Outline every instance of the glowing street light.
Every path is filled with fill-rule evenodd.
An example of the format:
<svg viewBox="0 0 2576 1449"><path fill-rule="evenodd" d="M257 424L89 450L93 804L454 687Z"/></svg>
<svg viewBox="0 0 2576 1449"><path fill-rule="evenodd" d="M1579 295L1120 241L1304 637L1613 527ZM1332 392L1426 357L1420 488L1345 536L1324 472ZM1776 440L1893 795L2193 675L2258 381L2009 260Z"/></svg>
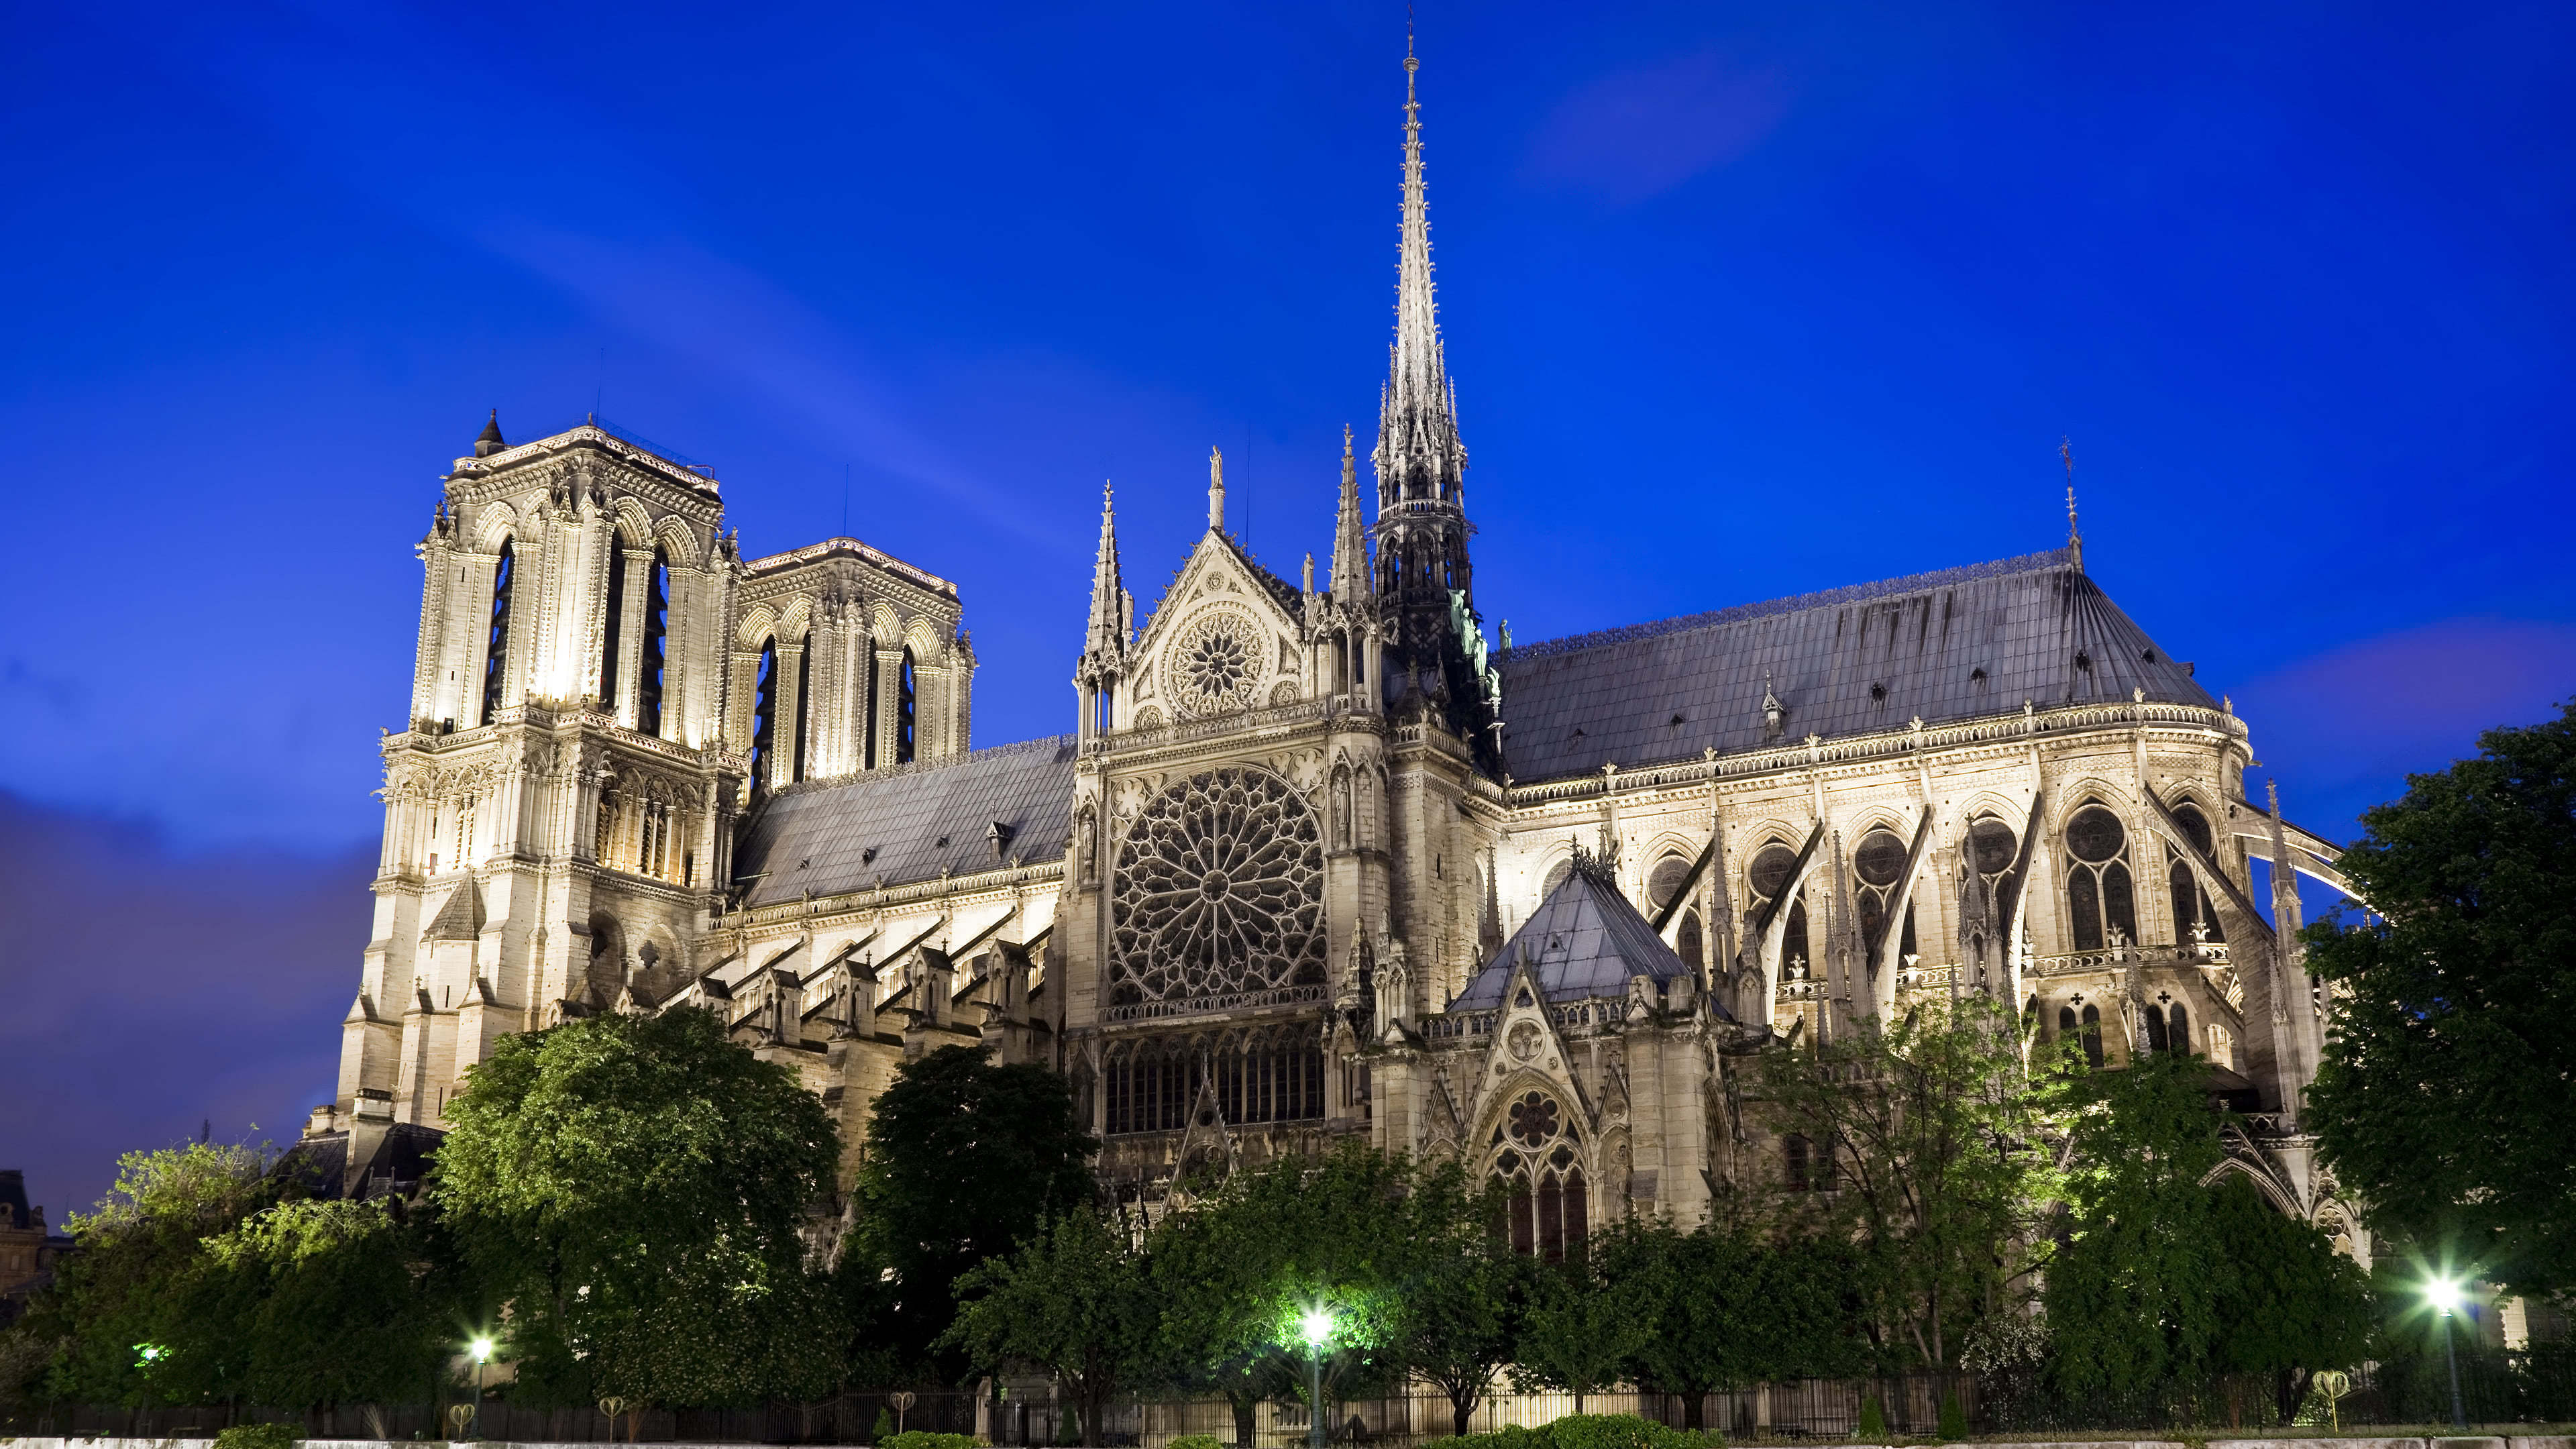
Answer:
<svg viewBox="0 0 2576 1449"><path fill-rule="evenodd" d="M2463 1299L2462 1286L2455 1280L2445 1277L2436 1277L2426 1284L2424 1291L2429 1304L2437 1310L2441 1324L2450 1384L2453 1425L2465 1429L2466 1422L2453 1343L2452 1320Z"/></svg>
<svg viewBox="0 0 2576 1449"><path fill-rule="evenodd" d="M469 1343L469 1351L476 1365L476 1391L473 1416L474 1437L481 1438L480 1419L480 1410L484 1394L484 1370L495 1348L492 1339L487 1336L478 1336Z"/></svg>
<svg viewBox="0 0 2576 1449"><path fill-rule="evenodd" d="M1324 1449L1326 1437L1325 1412L1321 1397L1321 1358L1324 1346L1331 1336L1334 1325L1330 1313L1319 1305L1303 1313L1300 1326L1310 1350L1310 1421L1308 1438L1309 1449Z"/></svg>

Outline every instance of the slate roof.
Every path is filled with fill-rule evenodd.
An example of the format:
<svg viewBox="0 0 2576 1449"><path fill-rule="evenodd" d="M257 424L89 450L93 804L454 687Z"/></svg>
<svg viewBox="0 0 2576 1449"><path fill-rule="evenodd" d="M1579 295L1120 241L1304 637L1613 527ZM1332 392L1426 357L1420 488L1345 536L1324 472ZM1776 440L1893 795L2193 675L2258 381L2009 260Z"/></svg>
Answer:
<svg viewBox="0 0 2576 1449"><path fill-rule="evenodd" d="M2074 702L2127 700L2141 687L2149 700L2215 707L2217 702L2110 600L2064 550L2058 550L1518 647L1496 659L1504 680L1505 766L1520 783L1696 758L1710 747L1729 754L1814 734L1829 737L1904 727L1915 716L1931 724ZM1787 713L1777 741L1768 735L1762 708L1766 675Z"/></svg>
<svg viewBox="0 0 2576 1449"><path fill-rule="evenodd" d="M1069 834L1076 737L1067 735L981 749L952 759L883 770L857 778L792 785L770 796L752 815L735 856L735 880L749 885L743 900L753 906L796 899L808 890L819 896L933 880L944 870L961 875L997 868L1010 855L1030 864L1062 859ZM998 854L987 835L996 822L1008 833Z"/></svg>
<svg viewBox="0 0 2576 1449"><path fill-rule="evenodd" d="M1690 974L1689 968L1616 887L1596 878L1590 869L1574 869L1448 1007L1452 1011L1500 1008L1516 961L1533 960L1543 993L1550 1002L1623 996L1631 976L1646 975L1662 983Z"/></svg>

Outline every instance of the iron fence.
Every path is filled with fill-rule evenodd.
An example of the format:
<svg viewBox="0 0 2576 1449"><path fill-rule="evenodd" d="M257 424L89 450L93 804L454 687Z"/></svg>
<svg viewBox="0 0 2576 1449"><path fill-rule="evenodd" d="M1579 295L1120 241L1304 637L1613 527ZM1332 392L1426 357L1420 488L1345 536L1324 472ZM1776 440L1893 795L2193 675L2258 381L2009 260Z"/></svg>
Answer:
<svg viewBox="0 0 2576 1449"><path fill-rule="evenodd" d="M2131 1431L2245 1431L2326 1425L2329 1410L2304 1376L2234 1375L2079 1394L2058 1393L2036 1375L1911 1374L1777 1383L1701 1397L1696 1416L1683 1396L1626 1390L1586 1395L1499 1393L1481 1398L1467 1418L1468 1433L1540 1426L1574 1412L1634 1414L1679 1428L1696 1424L1738 1441L1852 1441L1873 1399L1890 1438L1925 1438L1938 1430L1945 1402L1955 1399L1970 1431L1978 1434ZM651 1409L614 1425L596 1409L519 1407L490 1395L482 1405L478 1437L505 1443L706 1443L862 1445L877 1442L880 1416L904 1429L969 1434L994 1445L1047 1446L1073 1443L1065 1402L1037 1381L1020 1380L991 1395L969 1390L921 1390L898 1412L895 1391L850 1392L816 1403L721 1409ZM409 1441L450 1439L454 1404L427 1404L296 1414L218 1406L139 1409L55 1405L0 1415L0 1435L174 1439L206 1437L235 1422L286 1422L311 1438ZM2461 1399L2472 1425L2576 1422L2576 1345L2530 1351L2465 1350L2459 1356ZM1308 1439L1304 1405L1264 1403L1255 1412L1253 1444L1239 1446L1233 1409L1220 1398L1177 1398L1119 1403L1088 1438L1089 1444L1157 1449L1184 1435L1203 1434L1240 1449L1295 1449ZM2439 1424L2450 1419L2449 1367L2438 1352L2380 1362L2352 1373L2350 1391L2336 1407L2344 1427ZM1331 1404L1332 1443L1410 1447L1452 1434L1456 1417L1445 1395L1415 1393Z"/></svg>

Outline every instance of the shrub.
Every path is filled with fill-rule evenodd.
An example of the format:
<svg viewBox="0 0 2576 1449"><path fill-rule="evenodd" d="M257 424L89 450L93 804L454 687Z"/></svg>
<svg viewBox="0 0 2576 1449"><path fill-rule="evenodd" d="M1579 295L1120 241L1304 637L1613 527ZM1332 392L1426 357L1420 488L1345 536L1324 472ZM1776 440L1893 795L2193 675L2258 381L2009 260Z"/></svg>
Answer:
<svg viewBox="0 0 2576 1449"><path fill-rule="evenodd" d="M1727 1449L1723 1435L1715 1431L1683 1431L1631 1414L1593 1415L1566 1416L1536 1430L1510 1425L1491 1433L1435 1439L1421 1449Z"/></svg>
<svg viewBox="0 0 2576 1449"><path fill-rule="evenodd" d="M1966 1439L1969 1432L1963 1405L1957 1393L1952 1391L1944 1394L1940 1409L1937 1436L1942 1443L1955 1442Z"/></svg>
<svg viewBox="0 0 2576 1449"><path fill-rule="evenodd" d="M1214 1435L1202 1434L1193 1434L1178 1437L1170 1442L1166 1449L1227 1449L1226 1445Z"/></svg>
<svg viewBox="0 0 2576 1449"><path fill-rule="evenodd" d="M923 1431L904 1431L879 1440L879 1449L977 1449L977 1442L972 1435Z"/></svg>
<svg viewBox="0 0 2576 1449"><path fill-rule="evenodd" d="M894 1416L889 1408L881 1407L872 1427L871 1442L881 1446L896 1436L897 1428Z"/></svg>
<svg viewBox="0 0 2576 1449"><path fill-rule="evenodd" d="M300 1437L291 1425L280 1423L262 1423L236 1426L220 1430L215 1439L215 1449L295 1449Z"/></svg>
<svg viewBox="0 0 2576 1449"><path fill-rule="evenodd" d="M1864 1399L1855 1435L1856 1439L1864 1443L1883 1444L1887 1442L1887 1425L1882 1404L1875 1394Z"/></svg>

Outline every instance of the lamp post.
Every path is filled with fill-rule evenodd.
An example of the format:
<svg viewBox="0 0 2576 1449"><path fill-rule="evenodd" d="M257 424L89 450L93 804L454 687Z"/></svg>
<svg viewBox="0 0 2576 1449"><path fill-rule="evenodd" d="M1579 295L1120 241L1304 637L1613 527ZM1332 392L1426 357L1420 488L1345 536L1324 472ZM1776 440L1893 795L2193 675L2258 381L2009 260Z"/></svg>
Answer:
<svg viewBox="0 0 2576 1449"><path fill-rule="evenodd" d="M469 1347L476 1366L476 1392L474 1404L473 1431L477 1440L483 1437L480 1424L480 1412L484 1391L484 1371L493 1350L492 1340L487 1337L476 1337Z"/></svg>
<svg viewBox="0 0 2576 1449"><path fill-rule="evenodd" d="M2465 1429L2466 1421L2458 1374L2455 1348L2453 1343L2452 1320L2461 1299L2460 1284L2447 1278L2436 1278L2426 1288L2427 1297L2439 1313L2448 1368L2453 1425Z"/></svg>
<svg viewBox="0 0 2576 1449"><path fill-rule="evenodd" d="M1308 1436L1309 1449L1325 1449L1326 1429L1321 1393L1321 1353L1332 1332L1333 1324L1330 1314L1320 1308L1307 1310L1301 1321L1302 1332L1310 1350L1310 1422Z"/></svg>

